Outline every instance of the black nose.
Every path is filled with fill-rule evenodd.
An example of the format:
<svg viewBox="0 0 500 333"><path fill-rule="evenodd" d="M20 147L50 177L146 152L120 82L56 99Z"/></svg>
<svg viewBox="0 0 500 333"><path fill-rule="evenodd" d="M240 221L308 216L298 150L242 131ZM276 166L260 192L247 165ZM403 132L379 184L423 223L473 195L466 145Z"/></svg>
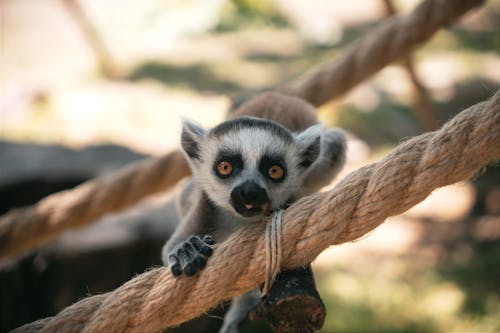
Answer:
<svg viewBox="0 0 500 333"><path fill-rule="evenodd" d="M234 203L242 205L245 204L249 204L259 206L268 202L269 200L266 190L254 182L245 182L239 186L234 189L231 193L231 198Z"/></svg>

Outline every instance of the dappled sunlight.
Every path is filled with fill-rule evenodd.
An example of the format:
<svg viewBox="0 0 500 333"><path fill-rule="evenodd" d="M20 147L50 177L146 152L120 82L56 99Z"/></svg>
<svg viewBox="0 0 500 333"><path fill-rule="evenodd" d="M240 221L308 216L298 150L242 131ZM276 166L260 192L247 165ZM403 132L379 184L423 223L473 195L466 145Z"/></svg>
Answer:
<svg viewBox="0 0 500 333"><path fill-rule="evenodd" d="M139 84L100 81L83 87L76 87L53 95L49 105L39 106L44 112L42 116L36 113L24 113L17 122L3 124L3 135L20 140L32 140L40 136L46 141L61 141L71 146L79 147L100 141L122 144L147 153L158 154L178 147L181 122L181 117L188 117L198 122L212 126L218 123L224 116L224 110L229 106L229 98L222 96L200 96L187 90L169 89L155 83L146 81Z"/></svg>
<svg viewBox="0 0 500 333"><path fill-rule="evenodd" d="M304 41L292 30L284 28L273 29L267 28L262 28L246 31L229 31L223 34L196 35L189 38L180 40L176 43L176 47L170 49L164 53L164 57L167 62L174 65L191 65L201 63L217 63L232 62L258 55L277 58L284 57L294 57L303 52L306 46ZM274 41L269 44L269 40Z"/></svg>
<svg viewBox="0 0 500 333"><path fill-rule="evenodd" d="M499 324L493 319L498 316L499 302L498 293L486 286L477 288L485 292L484 296L471 296L469 288L473 288L474 281L464 281L468 265L472 263L482 268L471 268L484 272L476 274L494 283L495 270L486 262L495 261L495 256L481 263L481 258L476 257L472 248L467 242L456 241L465 233L463 225L457 222L468 218L476 197L476 190L469 182L463 182L436 190L421 203L400 216L390 218L383 224L357 241L329 248L319 255L312 264L318 278L319 290L328 306L329 312L322 332L349 331L419 332L466 331L490 331ZM478 219L471 236L484 241L499 241L500 218L491 216ZM483 297L481 304L482 312L467 313L464 309L477 302L476 297ZM445 228L435 228L426 221L441 224ZM450 274L457 274L450 280Z"/></svg>
<svg viewBox="0 0 500 333"><path fill-rule="evenodd" d="M415 218L428 218L441 221L453 221L465 218L470 212L475 200L476 194L474 186L469 182L462 182L441 188L434 191L423 201L408 210L404 215Z"/></svg>
<svg viewBox="0 0 500 333"><path fill-rule="evenodd" d="M412 249L414 244L420 239L419 237L422 230L421 225L403 217L391 217L386 222L370 233L364 236L359 240L353 243L331 247L320 254L314 262L315 267L321 268L325 268L333 263L340 262L350 262L353 256L358 256L373 253L392 255L402 254Z"/></svg>
<svg viewBox="0 0 500 333"><path fill-rule="evenodd" d="M228 110L261 91L278 89L322 62L338 58L358 40L370 34L388 15L383 1L275 0L202 0L194 1L0 0L2 14L0 90L0 148L23 152L3 175L5 190L0 195L6 210L34 203L52 192L73 187L86 180L150 155L158 156L180 147L181 118L185 117L210 128L223 121ZM323 332L500 332L500 183L498 162L471 179L435 190L426 199L403 214L391 218L357 241L329 247L312 262L318 288L328 310ZM431 129L422 119L426 99L439 126L466 107L489 97L500 86L500 58L498 54L498 2L492 1L437 34L412 52L411 59L400 59L351 89L342 97L318 106L318 118L329 127L344 128L348 144L346 166L332 183L321 190L330 190L350 172L383 158L398 144ZM87 229L70 231L36 255L33 268L29 260L17 274L34 285L41 300L30 314L21 313L30 307L19 302L20 321L53 314L86 294L106 292L148 267L159 264L161 245L179 222L172 199L180 187L173 192L149 198L130 210L107 216ZM71 286L69 279L45 288L40 276L48 268L70 277L76 267L86 272ZM122 271L114 261L109 270L98 269L103 251L118 255ZM393 0L399 14L409 13L420 1ZM267 325L246 325L242 332L261 332ZM85 148L104 147L100 153L84 152ZM60 202L75 206L70 195ZM413 67L416 79L412 81L409 67ZM42 298L46 289L56 294ZM84 260L70 263L83 253ZM117 163L102 163L108 157ZM119 252L128 246L126 256Z"/></svg>
<svg viewBox="0 0 500 333"><path fill-rule="evenodd" d="M475 228L473 232L473 236L477 239L483 241L498 241L500 238L500 216L484 216L479 219Z"/></svg>
<svg viewBox="0 0 500 333"><path fill-rule="evenodd" d="M446 320L445 316L456 315L463 305L465 296L463 291L459 289L456 285L449 283L444 283L434 287L436 288L427 294L421 295L419 303L420 312L421 312L427 316L432 318L437 321L442 320Z"/></svg>
<svg viewBox="0 0 500 333"><path fill-rule="evenodd" d="M468 331L475 327L488 331L496 325L492 320L498 308L498 296L491 294L486 299L486 312L493 316L463 314L467 291L455 283L444 279L432 269L435 263L423 261L418 258L421 254L388 255L384 256L367 251L360 255L353 255L354 248L349 249L353 251L340 252L335 253L338 258L346 254L345 258L330 262L327 266L315 263L320 293L322 294L329 310L323 332L344 331L396 331L401 332L416 331L435 332L450 331Z"/></svg>

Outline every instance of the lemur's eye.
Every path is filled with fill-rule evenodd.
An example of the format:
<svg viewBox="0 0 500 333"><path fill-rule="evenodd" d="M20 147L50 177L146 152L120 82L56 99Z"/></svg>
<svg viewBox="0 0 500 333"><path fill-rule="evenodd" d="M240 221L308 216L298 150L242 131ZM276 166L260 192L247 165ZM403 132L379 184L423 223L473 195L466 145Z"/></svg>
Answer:
<svg viewBox="0 0 500 333"><path fill-rule="evenodd" d="M217 166L217 171L220 175L227 176L231 174L233 170L233 167L231 163L226 161L221 161Z"/></svg>
<svg viewBox="0 0 500 333"><path fill-rule="evenodd" d="M274 165L269 168L268 173L269 177L274 180L278 180L282 178L284 174L284 171L282 167L278 165Z"/></svg>

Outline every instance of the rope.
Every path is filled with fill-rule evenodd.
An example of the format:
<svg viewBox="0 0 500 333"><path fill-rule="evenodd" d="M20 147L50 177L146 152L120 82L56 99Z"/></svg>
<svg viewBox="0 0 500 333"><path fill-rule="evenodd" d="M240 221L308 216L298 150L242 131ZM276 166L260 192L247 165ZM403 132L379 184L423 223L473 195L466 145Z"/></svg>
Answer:
<svg viewBox="0 0 500 333"><path fill-rule="evenodd" d="M381 161L352 172L331 190L302 198L293 204L283 213L282 251L282 268L288 269L308 264L327 246L357 239L380 224L389 216L401 213L422 200L436 188L469 178L489 162L500 158L500 91L487 102L477 104L458 114L438 131L424 134L404 142ZM13 332L157 332L196 317L225 300L258 287L265 280L265 224L256 223L243 226L217 247L204 270L192 277L174 278L168 268L163 267L150 270L134 278L112 292L84 299L63 310L55 316L23 326Z"/></svg>
<svg viewBox="0 0 500 333"><path fill-rule="evenodd" d="M49 196L42 200L36 205L27 208L15 209L0 218L0 258L17 254L46 242L65 230L86 225L107 213L114 212L129 207L147 195L159 192L174 185L180 179L190 174L189 168L181 152L174 151L158 159L150 159L135 163L116 172L99 177L82 184L74 189L60 192Z"/></svg>
<svg viewBox="0 0 500 333"><path fill-rule="evenodd" d="M481 5L485 0L427 0L422 2L407 17L395 17L388 19L384 25L352 45L339 57L333 60L319 65L284 87L284 92L305 99L315 106L319 106L326 102L342 95L353 87L392 62L409 54L411 50L419 44L427 40L437 31L444 26L448 25L473 7Z"/></svg>
<svg viewBox="0 0 500 333"><path fill-rule="evenodd" d="M281 267L282 249L282 244L281 239L282 235L282 217L284 211L281 209L273 213L266 226L266 232L265 236L266 244L266 269L264 285L261 296L265 296L269 291L276 278L276 277L279 272Z"/></svg>
<svg viewBox="0 0 500 333"><path fill-rule="evenodd" d="M36 205L27 208L14 210L0 217L0 258L16 255L33 248L44 244L69 228L89 224L108 213L129 207L148 195L169 189L181 179L189 174L189 169L180 151L176 151L158 159L152 159L109 175L85 183L73 190L57 193L49 196ZM427 39L441 27L450 23L473 7L481 4L485 0L425 0L408 16L389 20L376 31L373 36L369 35L348 49L341 57L321 65L315 69L294 81L284 88L285 92L301 97L315 105L319 105L342 94L392 61L407 54L413 47Z"/></svg>

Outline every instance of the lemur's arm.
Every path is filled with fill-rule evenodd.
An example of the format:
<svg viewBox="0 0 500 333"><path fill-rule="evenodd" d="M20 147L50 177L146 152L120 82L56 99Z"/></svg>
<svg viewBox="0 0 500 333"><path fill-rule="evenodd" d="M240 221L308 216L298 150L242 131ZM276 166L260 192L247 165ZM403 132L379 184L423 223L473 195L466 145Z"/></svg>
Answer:
<svg viewBox="0 0 500 333"><path fill-rule="evenodd" d="M334 128L330 129L326 129L321 136L321 148L319 157L310 168L303 183L303 187L299 195L299 197L313 193L332 182L337 173L341 170L345 162L346 148L346 144L345 137L342 131Z"/></svg>
<svg viewBox="0 0 500 333"><path fill-rule="evenodd" d="M165 265L170 267L176 277L184 272L187 275L194 275L197 271L205 266L207 258L211 256L215 242L212 237L206 234L210 222L206 219L212 215L207 213L211 208L207 200L196 200L196 204L181 218L180 222L175 231L163 247L162 252L162 260Z"/></svg>

